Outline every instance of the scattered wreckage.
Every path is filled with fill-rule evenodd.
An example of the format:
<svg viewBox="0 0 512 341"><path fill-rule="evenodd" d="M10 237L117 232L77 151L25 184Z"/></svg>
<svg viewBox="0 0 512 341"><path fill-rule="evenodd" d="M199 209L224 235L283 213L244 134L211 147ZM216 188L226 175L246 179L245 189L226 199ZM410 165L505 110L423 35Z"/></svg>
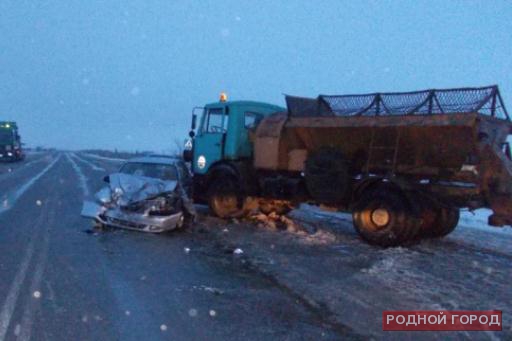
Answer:
<svg viewBox="0 0 512 341"><path fill-rule="evenodd" d="M84 201L81 216L95 220L95 224L146 232L159 233L183 227L195 219L196 214L190 197L191 181L189 172L183 161L175 158L160 156L156 157L148 156L127 161L118 172L106 176L103 180L109 184L96 193L94 201Z"/></svg>

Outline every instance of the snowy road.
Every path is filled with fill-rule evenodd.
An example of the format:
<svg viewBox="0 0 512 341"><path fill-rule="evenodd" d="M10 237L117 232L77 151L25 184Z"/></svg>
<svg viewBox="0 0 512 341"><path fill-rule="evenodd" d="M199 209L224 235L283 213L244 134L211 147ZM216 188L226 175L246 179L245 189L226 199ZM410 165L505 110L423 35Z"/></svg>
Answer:
<svg viewBox="0 0 512 341"><path fill-rule="evenodd" d="M259 228L249 223L230 223L204 216L191 230L163 235L152 235L121 231L110 231L97 234L89 233L90 223L79 216L82 200L103 186L102 177L118 168L118 161L91 157L85 154L55 153L31 155L24 163L0 165L0 340L72 340L87 339L110 340L241 340L381 339L394 340L453 339L512 340L511 287L512 233L495 231L478 225L480 217L465 216L457 230L446 239L428 241L409 247L382 249L361 242L353 230L348 215L326 214L309 207L293 212L293 217L314 227L310 233L275 231ZM503 310L504 332L486 333L382 333L382 310L431 309ZM243 255L233 255L234 248L242 248Z"/></svg>
<svg viewBox="0 0 512 341"><path fill-rule="evenodd" d="M0 192L5 209L0 214L0 340L168 340L285 339L316 338L322 335L327 339L335 339L352 334L327 325L308 308L256 273L244 267L242 262L211 243L207 235L185 232L157 236L120 231L93 234L87 233L90 223L79 215L83 198L101 187L103 174L117 169L115 162L60 153L32 156L26 162L38 161L32 164L0 164Z"/></svg>

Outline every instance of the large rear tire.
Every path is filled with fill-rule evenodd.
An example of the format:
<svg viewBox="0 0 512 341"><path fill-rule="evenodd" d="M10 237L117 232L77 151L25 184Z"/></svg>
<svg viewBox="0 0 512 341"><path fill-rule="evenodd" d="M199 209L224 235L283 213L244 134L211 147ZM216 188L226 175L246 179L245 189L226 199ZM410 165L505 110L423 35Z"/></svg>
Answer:
<svg viewBox="0 0 512 341"><path fill-rule="evenodd" d="M460 212L458 208L452 207L440 207L438 211L437 218L435 222L431 227L426 237L436 238L440 238L445 236L449 234L454 231L458 224L460 216Z"/></svg>
<svg viewBox="0 0 512 341"><path fill-rule="evenodd" d="M365 193L356 204L353 210L353 222L356 230L363 239L371 244L378 245L384 247L397 246L415 240L419 233L419 223L412 211L410 204L406 196L397 191L387 190L378 190Z"/></svg>

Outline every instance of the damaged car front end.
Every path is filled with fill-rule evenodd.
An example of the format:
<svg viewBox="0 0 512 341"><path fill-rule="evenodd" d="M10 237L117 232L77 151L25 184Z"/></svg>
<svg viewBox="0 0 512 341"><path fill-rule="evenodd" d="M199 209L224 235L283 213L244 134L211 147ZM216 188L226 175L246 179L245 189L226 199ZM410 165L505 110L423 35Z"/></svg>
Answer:
<svg viewBox="0 0 512 341"><path fill-rule="evenodd" d="M195 213L193 204L180 180L179 172L176 168L174 181L134 174L114 173L104 178L109 185L97 192L93 201L84 201L81 214L84 217L93 219L97 224L126 229L155 233L159 233L183 227L195 218Z"/></svg>

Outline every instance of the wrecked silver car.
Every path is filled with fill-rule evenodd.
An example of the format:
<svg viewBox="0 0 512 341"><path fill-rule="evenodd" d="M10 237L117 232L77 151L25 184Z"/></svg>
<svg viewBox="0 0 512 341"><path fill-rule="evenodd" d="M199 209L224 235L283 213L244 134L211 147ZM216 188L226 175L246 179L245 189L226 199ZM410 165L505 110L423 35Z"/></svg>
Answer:
<svg viewBox="0 0 512 341"><path fill-rule="evenodd" d="M118 172L106 176L103 180L109 184L96 193L94 201L84 201L81 216L95 220L96 224L147 232L159 233L183 227L195 219L196 214L190 197L191 185L190 173L182 160L175 158L158 156L158 157L147 156L130 160L123 165Z"/></svg>

